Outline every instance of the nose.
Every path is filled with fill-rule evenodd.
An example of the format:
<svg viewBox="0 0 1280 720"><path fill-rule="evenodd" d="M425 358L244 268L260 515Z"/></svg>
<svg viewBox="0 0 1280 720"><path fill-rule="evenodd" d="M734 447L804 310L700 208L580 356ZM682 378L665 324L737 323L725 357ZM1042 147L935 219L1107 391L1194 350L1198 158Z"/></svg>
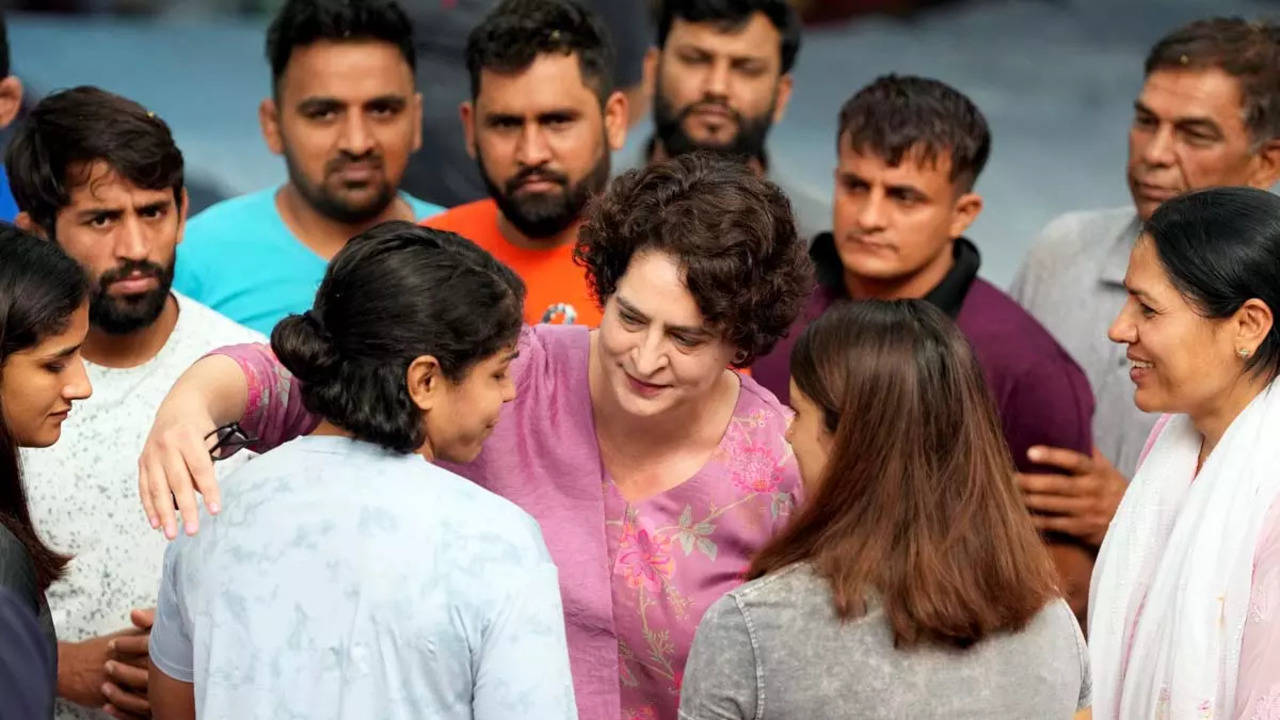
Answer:
<svg viewBox="0 0 1280 720"><path fill-rule="evenodd" d="M1147 165L1157 167L1167 167L1176 164L1176 156L1174 152L1174 131L1171 124L1161 123L1156 132L1147 144L1142 155L1143 160Z"/></svg>
<svg viewBox="0 0 1280 720"><path fill-rule="evenodd" d="M365 117L360 112L348 112L339 141L341 150L351 155L358 157L364 156L372 151L374 146L374 136L370 131Z"/></svg>
<svg viewBox="0 0 1280 720"><path fill-rule="evenodd" d="M81 357L77 355L71 362L68 371L69 375L63 388L62 395L65 400L69 402L87 399L92 394L92 387Z"/></svg>
<svg viewBox="0 0 1280 720"><path fill-rule="evenodd" d="M1108 331L1108 338L1113 342L1123 344L1132 344L1137 342L1137 327L1131 316L1136 309L1136 302L1130 297L1111 325Z"/></svg>
<svg viewBox="0 0 1280 720"><path fill-rule="evenodd" d="M728 58L722 58L713 62L705 77L704 94L709 97L723 99L729 97L730 73L730 67Z"/></svg>
<svg viewBox="0 0 1280 720"><path fill-rule="evenodd" d="M525 123L517 148L517 160L523 167L537 167L548 163L552 158L550 146L541 127L535 122Z"/></svg>
<svg viewBox="0 0 1280 720"><path fill-rule="evenodd" d="M124 217L115 236L114 251L117 258L132 260L144 260L149 256L150 244L148 230L139 216L132 212L126 212Z"/></svg>
<svg viewBox="0 0 1280 720"><path fill-rule="evenodd" d="M883 191L877 188L868 193L857 215L857 221L859 228L862 232L873 232L885 229L887 224L885 195Z"/></svg>
<svg viewBox="0 0 1280 720"><path fill-rule="evenodd" d="M663 348L663 337L659 328L653 328L646 332L633 351L633 362L637 372L643 377L651 377L661 370L667 363L667 358Z"/></svg>
<svg viewBox="0 0 1280 720"><path fill-rule="evenodd" d="M501 388L501 397L504 404L513 401L516 397L516 390L514 382L509 373L504 379Z"/></svg>

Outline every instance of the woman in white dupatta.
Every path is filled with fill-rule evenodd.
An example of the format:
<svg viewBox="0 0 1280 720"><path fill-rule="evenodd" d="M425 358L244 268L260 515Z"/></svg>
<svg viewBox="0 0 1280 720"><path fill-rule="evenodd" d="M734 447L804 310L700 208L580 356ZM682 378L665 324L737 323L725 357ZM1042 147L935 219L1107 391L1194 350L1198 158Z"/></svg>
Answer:
<svg viewBox="0 0 1280 720"><path fill-rule="evenodd" d="M1125 281L1130 298L1109 332L1112 341L1127 343L1136 403L1142 410L1169 413L1156 427L1143 460L1106 535L1094 573L1089 614L1095 717L1105 720L1280 719L1280 389L1274 381L1280 368L1280 333L1274 312L1280 309L1280 198L1262 190L1220 187L1172 199L1156 210L1134 247Z"/></svg>

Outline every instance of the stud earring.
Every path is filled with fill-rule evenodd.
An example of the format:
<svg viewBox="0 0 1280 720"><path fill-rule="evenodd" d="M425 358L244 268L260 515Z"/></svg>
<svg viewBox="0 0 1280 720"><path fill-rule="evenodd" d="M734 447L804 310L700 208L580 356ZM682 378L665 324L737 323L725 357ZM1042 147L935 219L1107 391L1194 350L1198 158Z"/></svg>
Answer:
<svg viewBox="0 0 1280 720"><path fill-rule="evenodd" d="M1241 348L1236 351L1241 360L1246 360L1250 357L1251 353L1248 349Z"/></svg>

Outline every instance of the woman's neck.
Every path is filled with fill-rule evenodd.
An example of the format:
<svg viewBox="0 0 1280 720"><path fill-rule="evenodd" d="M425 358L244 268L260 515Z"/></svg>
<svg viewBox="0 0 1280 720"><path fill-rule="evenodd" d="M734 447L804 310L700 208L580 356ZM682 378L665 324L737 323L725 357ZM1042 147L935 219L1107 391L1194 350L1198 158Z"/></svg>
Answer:
<svg viewBox="0 0 1280 720"><path fill-rule="evenodd" d="M1226 391L1218 395L1218 401L1212 407L1190 415L1193 425L1202 436L1203 440L1197 467L1197 472L1215 448L1234 421L1256 396L1266 389L1268 381L1250 373L1243 375Z"/></svg>
<svg viewBox="0 0 1280 720"><path fill-rule="evenodd" d="M355 434L335 424L327 419L321 419L317 426L308 434L312 436L320 436L343 437L356 439ZM424 440L423 445L416 450L416 454L420 455L429 462L433 462L435 459L434 451L429 440Z"/></svg>

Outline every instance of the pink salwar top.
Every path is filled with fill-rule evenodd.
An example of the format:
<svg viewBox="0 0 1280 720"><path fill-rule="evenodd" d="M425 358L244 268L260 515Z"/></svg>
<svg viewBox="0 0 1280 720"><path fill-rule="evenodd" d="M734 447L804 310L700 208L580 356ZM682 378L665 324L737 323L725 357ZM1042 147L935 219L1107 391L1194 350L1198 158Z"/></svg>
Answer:
<svg viewBox="0 0 1280 720"><path fill-rule="evenodd" d="M620 495L603 467L595 432L588 382L589 332L584 326L541 325L524 329L512 369L518 397L503 408L500 421L476 461L463 465L440 464L515 502L538 521L559 575L576 699L582 720L675 720L683 670L696 626L709 605L741 582L752 555L786 523L801 491L798 469L784 434L791 415L773 396L748 377L743 377L735 411L717 450L707 464L686 482L641 502L629 503ZM248 401L242 427L265 449L312 430L319 421L303 407L297 382L264 345L239 345L214 351L235 359L248 379Z"/></svg>

